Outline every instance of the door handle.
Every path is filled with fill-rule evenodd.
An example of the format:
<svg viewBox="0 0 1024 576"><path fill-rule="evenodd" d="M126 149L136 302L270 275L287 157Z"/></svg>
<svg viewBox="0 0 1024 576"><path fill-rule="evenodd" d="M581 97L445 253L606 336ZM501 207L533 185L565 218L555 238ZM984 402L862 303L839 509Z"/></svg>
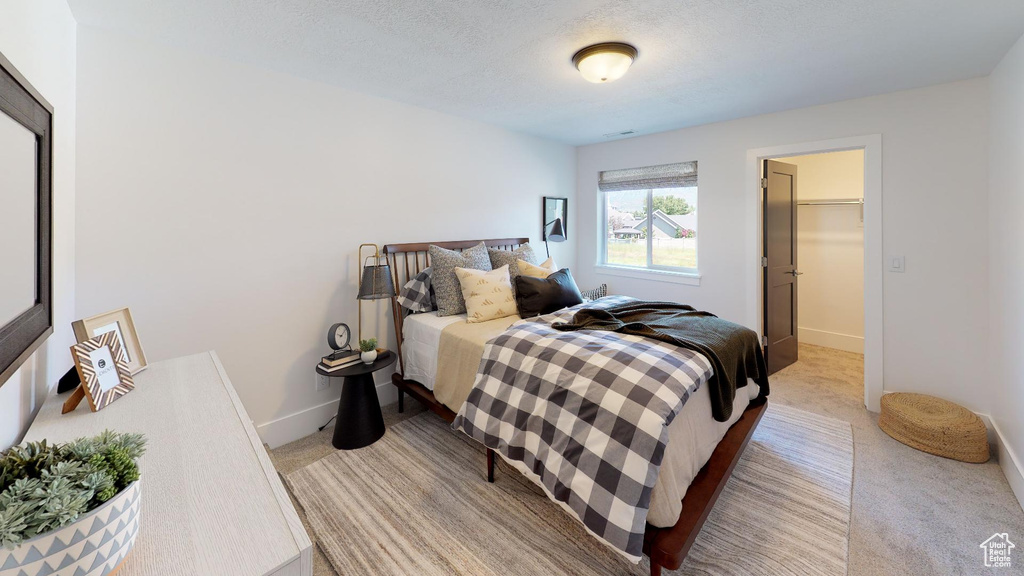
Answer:
<svg viewBox="0 0 1024 576"><path fill-rule="evenodd" d="M794 270L786 273L793 275L794 276L798 276L803 274L804 273L800 272Z"/></svg>

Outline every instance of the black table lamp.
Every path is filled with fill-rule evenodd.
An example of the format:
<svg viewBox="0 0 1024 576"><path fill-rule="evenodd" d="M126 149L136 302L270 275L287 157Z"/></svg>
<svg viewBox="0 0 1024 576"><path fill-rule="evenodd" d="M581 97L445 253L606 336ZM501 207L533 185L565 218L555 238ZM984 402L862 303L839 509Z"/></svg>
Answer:
<svg viewBox="0 0 1024 576"><path fill-rule="evenodd" d="M362 340L361 327L361 305L363 300L372 300L396 297L396 293L390 267L386 260L382 261L378 246L374 244L362 244L359 248L359 258L362 259L361 254L364 247L370 247L374 248L374 254L362 260L363 264L357 299L359 306L359 339Z"/></svg>
<svg viewBox="0 0 1024 576"><path fill-rule="evenodd" d="M546 235L545 242L547 257L550 257L550 250L547 242L564 242L566 239L563 224L561 218L557 218L552 221L545 223L545 226L553 224L550 230Z"/></svg>

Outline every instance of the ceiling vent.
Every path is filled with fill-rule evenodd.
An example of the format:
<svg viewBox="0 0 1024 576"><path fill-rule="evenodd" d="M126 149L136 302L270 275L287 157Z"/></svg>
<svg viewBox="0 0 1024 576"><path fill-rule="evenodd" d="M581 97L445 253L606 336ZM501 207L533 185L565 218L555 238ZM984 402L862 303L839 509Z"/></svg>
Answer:
<svg viewBox="0 0 1024 576"><path fill-rule="evenodd" d="M628 130L620 132L607 133L603 135L606 138L614 138L632 135L636 134L636 131L631 129L632 130Z"/></svg>

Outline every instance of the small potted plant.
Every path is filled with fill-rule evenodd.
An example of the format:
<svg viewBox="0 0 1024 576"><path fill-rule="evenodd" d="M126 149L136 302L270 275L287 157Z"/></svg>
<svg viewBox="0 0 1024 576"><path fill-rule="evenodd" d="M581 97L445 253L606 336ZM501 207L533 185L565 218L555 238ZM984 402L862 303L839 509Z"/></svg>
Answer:
<svg viewBox="0 0 1024 576"><path fill-rule="evenodd" d="M368 365L373 363L377 357L377 349L376 351L377 341L374 337L366 340L360 339L359 344L361 353L360 357L363 362Z"/></svg>
<svg viewBox="0 0 1024 576"><path fill-rule="evenodd" d="M64 573L90 576L104 576L116 571L133 546L139 527L140 488L138 462L145 449L145 438L140 434L105 432L93 438L80 438L69 443L49 445L46 441L22 444L0 453L0 576L52 574L58 565Z"/></svg>

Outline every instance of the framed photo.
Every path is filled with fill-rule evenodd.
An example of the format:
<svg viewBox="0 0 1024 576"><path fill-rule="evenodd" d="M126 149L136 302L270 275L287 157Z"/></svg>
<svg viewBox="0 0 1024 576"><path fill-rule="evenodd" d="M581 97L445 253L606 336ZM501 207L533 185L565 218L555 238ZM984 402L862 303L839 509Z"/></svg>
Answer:
<svg viewBox="0 0 1024 576"><path fill-rule="evenodd" d="M73 322L72 325L77 342L81 343L105 333L115 333L125 354L125 357L130 373L134 375L145 369L148 363L133 322L131 314L128 308L123 308Z"/></svg>
<svg viewBox="0 0 1024 576"><path fill-rule="evenodd" d="M108 331L71 347L71 352L82 383L65 403L61 413L66 413L74 410L83 398L87 399L93 413L100 410L134 389L134 382L128 367L124 350L118 337L114 331Z"/></svg>

